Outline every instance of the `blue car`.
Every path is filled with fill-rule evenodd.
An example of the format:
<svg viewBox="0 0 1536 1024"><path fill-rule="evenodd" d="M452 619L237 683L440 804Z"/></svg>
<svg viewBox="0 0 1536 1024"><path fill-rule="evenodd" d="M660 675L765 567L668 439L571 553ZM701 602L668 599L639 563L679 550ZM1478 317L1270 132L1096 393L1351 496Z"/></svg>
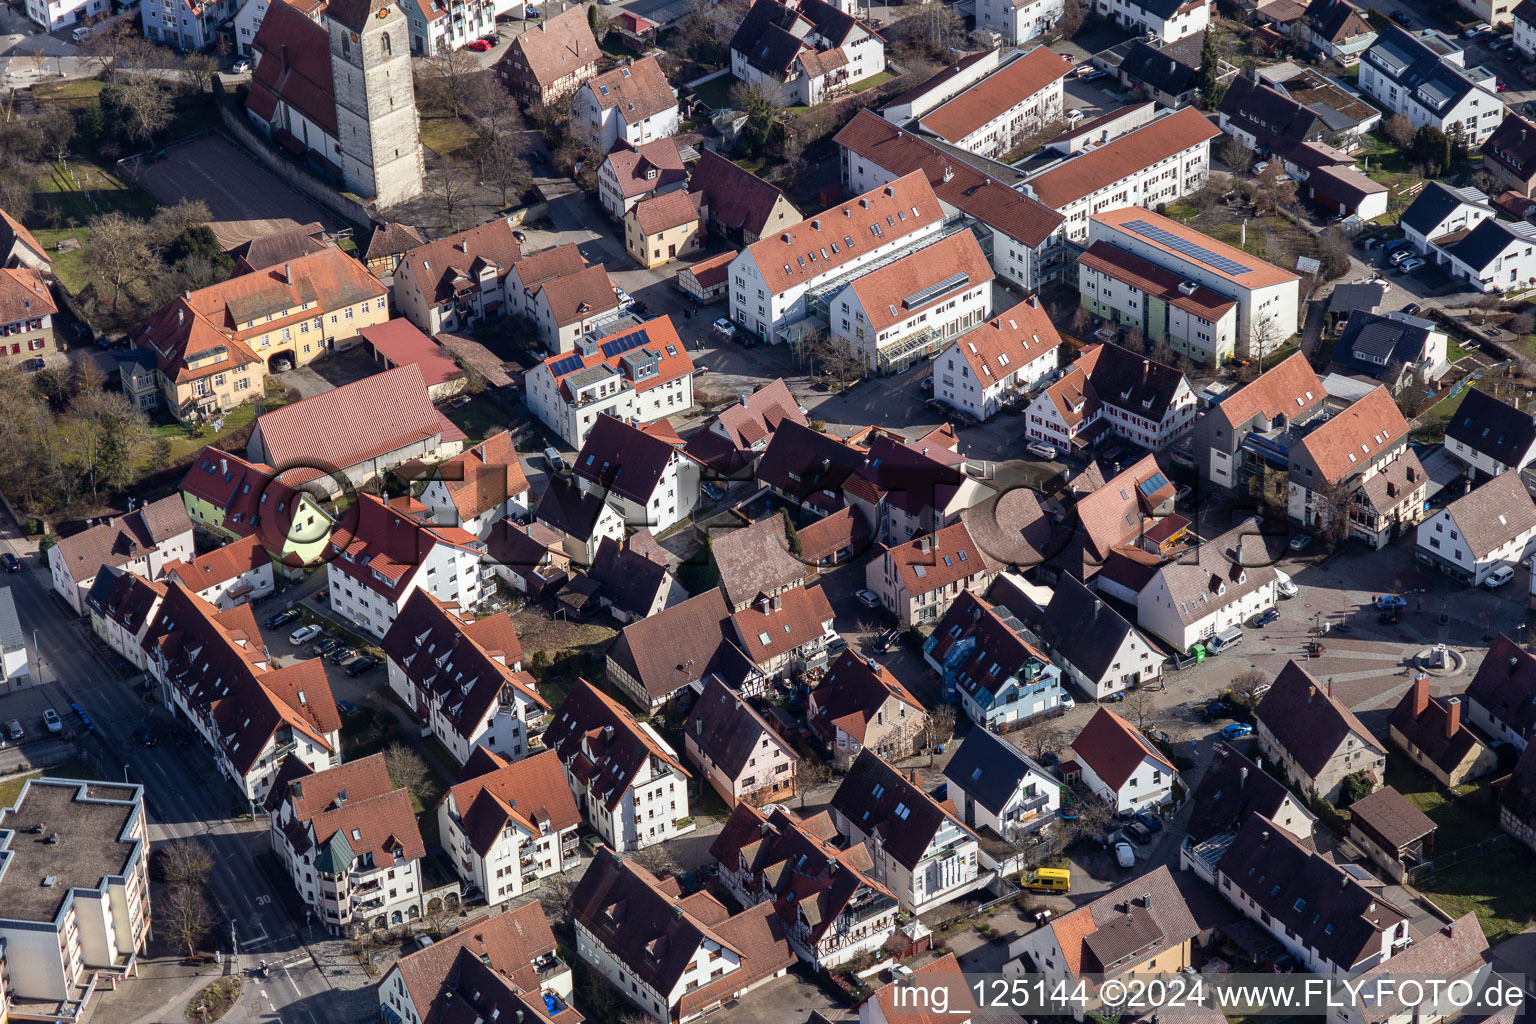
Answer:
<svg viewBox="0 0 1536 1024"><path fill-rule="evenodd" d="M1253 618L1249 624L1255 628L1261 628L1275 621L1279 618L1279 611L1275 608L1271 607Z"/></svg>
<svg viewBox="0 0 1536 1024"><path fill-rule="evenodd" d="M1381 610L1393 610L1405 608L1407 603L1406 599L1397 595L1380 595L1375 600L1375 606Z"/></svg>
<svg viewBox="0 0 1536 1024"><path fill-rule="evenodd" d="M1159 817L1144 810L1138 810L1135 814L1136 820L1154 833L1160 831L1163 825Z"/></svg>
<svg viewBox="0 0 1536 1024"><path fill-rule="evenodd" d="M1250 736L1253 732L1253 727L1246 723L1237 722L1227 725L1221 730L1223 738L1229 740L1233 740Z"/></svg>

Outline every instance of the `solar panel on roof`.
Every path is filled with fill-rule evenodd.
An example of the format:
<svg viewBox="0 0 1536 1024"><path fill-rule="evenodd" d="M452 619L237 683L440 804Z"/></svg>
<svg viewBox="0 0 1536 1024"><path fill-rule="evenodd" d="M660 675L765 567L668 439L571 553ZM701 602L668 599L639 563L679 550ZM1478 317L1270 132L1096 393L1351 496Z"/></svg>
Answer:
<svg viewBox="0 0 1536 1024"><path fill-rule="evenodd" d="M1144 495L1150 496L1168 485L1165 477L1161 472L1157 472L1147 479L1139 484L1138 487Z"/></svg>
<svg viewBox="0 0 1536 1024"><path fill-rule="evenodd" d="M951 275L940 281L906 297L903 301L904 307L910 309L928 300L968 283L969 275L963 272Z"/></svg>
<svg viewBox="0 0 1536 1024"><path fill-rule="evenodd" d="M1142 220L1129 221L1125 226L1149 239L1222 272L1234 276L1251 272L1252 268L1220 255L1205 247Z"/></svg>
<svg viewBox="0 0 1536 1024"><path fill-rule="evenodd" d="M582 367L584 360L580 355L568 355L550 364L550 372L557 378L562 377Z"/></svg>
<svg viewBox="0 0 1536 1024"><path fill-rule="evenodd" d="M613 357L649 343L647 330L641 329L604 343L601 347L605 356Z"/></svg>

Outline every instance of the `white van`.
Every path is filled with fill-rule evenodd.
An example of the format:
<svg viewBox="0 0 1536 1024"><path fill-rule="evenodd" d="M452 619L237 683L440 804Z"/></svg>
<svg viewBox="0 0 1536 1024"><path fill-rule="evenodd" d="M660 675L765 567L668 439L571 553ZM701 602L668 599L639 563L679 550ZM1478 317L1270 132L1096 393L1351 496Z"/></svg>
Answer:
<svg viewBox="0 0 1536 1024"><path fill-rule="evenodd" d="M1284 598L1291 598L1297 596L1299 590L1288 574L1280 569L1276 569L1277 589L1280 596Z"/></svg>
<svg viewBox="0 0 1536 1024"><path fill-rule="evenodd" d="M72 33L72 38L74 42L78 43L94 35L94 30L90 27L82 26L74 29Z"/></svg>
<svg viewBox="0 0 1536 1024"><path fill-rule="evenodd" d="M1212 655L1223 653L1229 649L1240 644L1243 638L1243 632L1238 626L1232 626L1218 634L1210 640L1205 643L1206 651Z"/></svg>

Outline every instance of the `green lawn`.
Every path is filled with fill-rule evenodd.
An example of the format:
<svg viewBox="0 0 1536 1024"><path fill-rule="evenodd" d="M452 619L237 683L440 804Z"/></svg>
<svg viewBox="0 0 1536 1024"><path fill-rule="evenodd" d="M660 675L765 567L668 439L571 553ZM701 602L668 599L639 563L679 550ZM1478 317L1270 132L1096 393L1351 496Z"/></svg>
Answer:
<svg viewBox="0 0 1536 1024"><path fill-rule="evenodd" d="M96 279L86 265L82 248L59 254L55 248L61 239L72 237L84 242L89 233L84 225L101 213L119 211L136 217L148 218L158 206L149 194L126 183L102 167L82 158L71 156L65 163L45 165L39 172L35 182L36 208L26 220L41 244L54 255L54 270L65 290L76 296ZM129 282L124 289L132 294L139 282Z"/></svg>
<svg viewBox="0 0 1536 1024"><path fill-rule="evenodd" d="M473 444L492 434L504 429L508 418L494 401L482 394L473 397L468 404L456 409L446 409L445 412L449 419L466 434L466 444Z"/></svg>
<svg viewBox="0 0 1536 1024"><path fill-rule="evenodd" d="M890 71L883 71L875 75L850 85L849 90L856 93L881 85L895 77Z"/></svg>
<svg viewBox="0 0 1536 1024"><path fill-rule="evenodd" d="M106 83L97 79L83 79L35 86L32 90L33 99L40 106L66 106L80 108L98 99Z"/></svg>
<svg viewBox="0 0 1536 1024"><path fill-rule="evenodd" d="M1436 848L1446 852L1501 834L1489 800L1487 786L1464 785L1452 793L1440 787L1434 779L1416 767L1405 755L1393 749L1388 756L1386 782L1398 790L1417 808L1433 820L1438 825L1435 840Z"/></svg>
<svg viewBox="0 0 1536 1024"><path fill-rule="evenodd" d="M1445 429L1466 395L1471 386L1462 388L1455 395L1440 402L1421 417L1414 433L1427 437L1432 437L1437 440L1443 437Z"/></svg>
<svg viewBox="0 0 1536 1024"><path fill-rule="evenodd" d="M698 100L713 110L717 110L730 106L730 92L738 80L732 75L726 74L702 84L694 90L695 96Z"/></svg>
<svg viewBox="0 0 1536 1024"><path fill-rule="evenodd" d="M1457 917L1469 911L1475 913L1489 942L1493 944L1536 925L1536 887L1527 882L1536 868L1536 861L1528 849L1513 841L1509 849L1466 861L1420 882L1416 887L1451 916Z"/></svg>
<svg viewBox="0 0 1536 1024"><path fill-rule="evenodd" d="M420 135L422 143L440 156L446 156L469 145L473 138L473 134L468 125L458 118L446 113L422 111L420 122Z"/></svg>

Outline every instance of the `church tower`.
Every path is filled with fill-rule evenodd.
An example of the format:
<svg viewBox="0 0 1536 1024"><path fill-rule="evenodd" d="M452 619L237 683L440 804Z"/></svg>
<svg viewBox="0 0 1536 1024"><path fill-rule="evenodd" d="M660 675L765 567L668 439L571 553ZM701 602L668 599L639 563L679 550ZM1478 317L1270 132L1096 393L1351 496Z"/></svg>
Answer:
<svg viewBox="0 0 1536 1024"><path fill-rule="evenodd" d="M393 0L332 0L322 15L329 39L344 187L364 199L372 199L384 209L420 195L424 170L417 111L415 106L407 18Z"/></svg>

